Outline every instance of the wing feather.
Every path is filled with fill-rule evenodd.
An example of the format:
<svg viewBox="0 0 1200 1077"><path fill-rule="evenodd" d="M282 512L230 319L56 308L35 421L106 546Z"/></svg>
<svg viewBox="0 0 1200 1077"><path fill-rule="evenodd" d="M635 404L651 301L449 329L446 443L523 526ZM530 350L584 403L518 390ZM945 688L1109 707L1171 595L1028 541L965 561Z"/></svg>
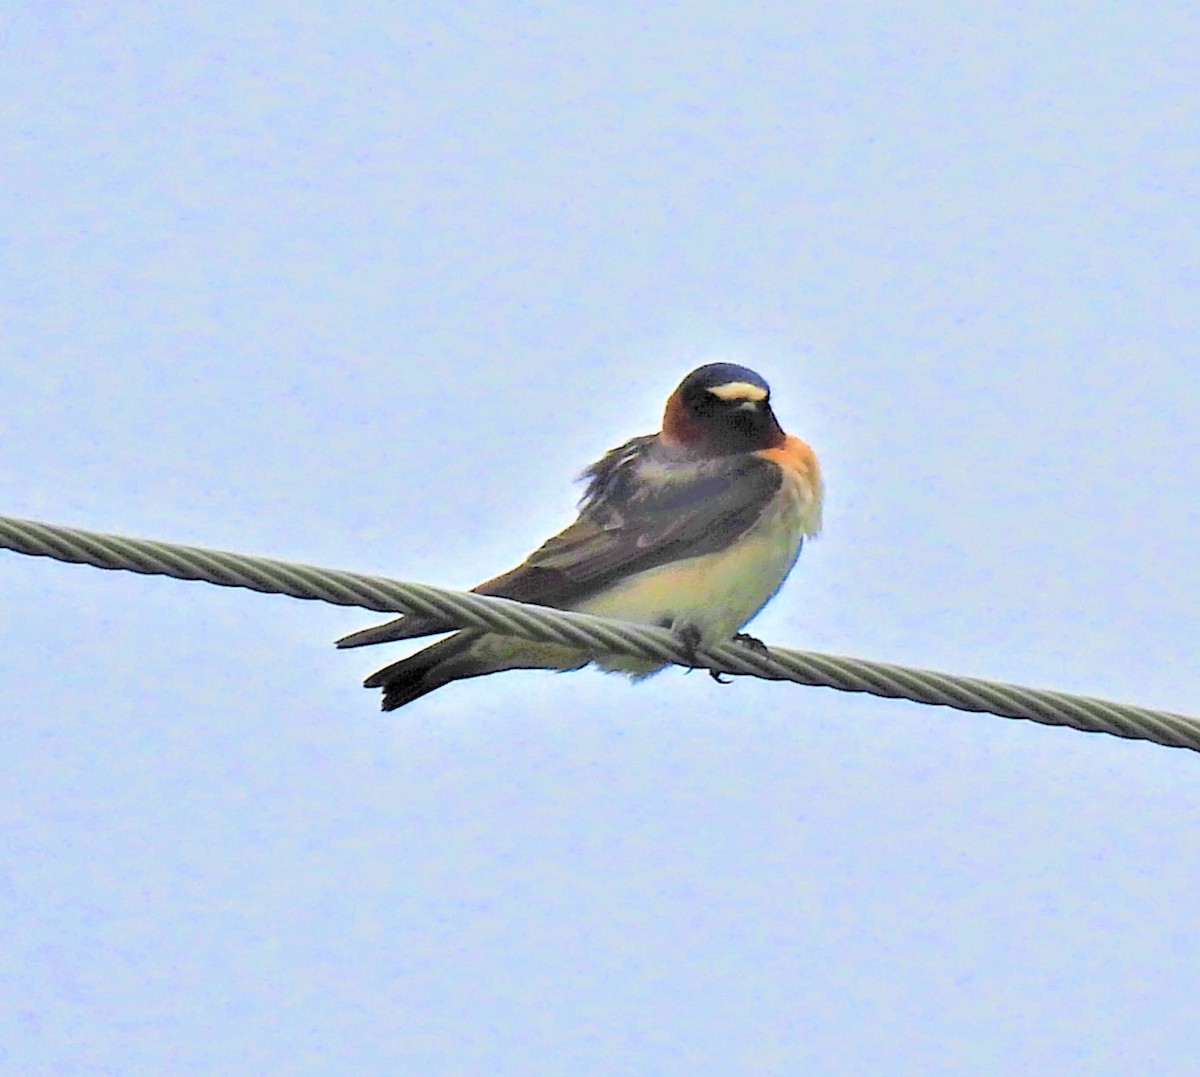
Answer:
<svg viewBox="0 0 1200 1077"><path fill-rule="evenodd" d="M617 579L679 559L700 556L723 549L755 525L783 482L778 465L749 453L670 466L647 464L641 451L620 460L600 482L594 478L579 519L535 551L521 566L477 588L478 592L554 606L571 605L605 589Z"/></svg>
<svg viewBox="0 0 1200 1077"><path fill-rule="evenodd" d="M709 459L678 461L656 459L654 435L635 439L612 451L585 473L588 482L579 519L538 548L523 564L474 588L474 592L565 609L607 588L619 579L683 558L702 556L725 548L756 524L782 484L782 473L777 463L750 453ZM408 616L346 636L338 645L346 647L417 637L451 629L433 620Z"/></svg>

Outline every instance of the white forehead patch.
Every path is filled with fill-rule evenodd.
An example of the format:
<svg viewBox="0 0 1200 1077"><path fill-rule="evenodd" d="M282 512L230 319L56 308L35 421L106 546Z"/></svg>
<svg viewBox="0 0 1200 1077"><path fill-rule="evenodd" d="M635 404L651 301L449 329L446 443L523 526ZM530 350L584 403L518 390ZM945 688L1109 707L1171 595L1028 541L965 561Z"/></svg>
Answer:
<svg viewBox="0 0 1200 1077"><path fill-rule="evenodd" d="M747 382L732 382L713 387L708 390L711 394L725 401L742 400L756 402L760 402L766 399L768 395L767 391L761 387Z"/></svg>

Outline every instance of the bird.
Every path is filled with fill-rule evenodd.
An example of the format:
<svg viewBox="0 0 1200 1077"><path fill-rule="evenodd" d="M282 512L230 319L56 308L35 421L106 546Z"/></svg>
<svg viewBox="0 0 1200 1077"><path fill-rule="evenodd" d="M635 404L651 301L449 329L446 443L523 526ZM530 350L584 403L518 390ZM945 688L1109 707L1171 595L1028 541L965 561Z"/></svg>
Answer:
<svg viewBox="0 0 1200 1077"><path fill-rule="evenodd" d="M804 542L821 530L823 486L818 457L806 442L783 431L772 409L768 384L757 372L730 362L713 362L689 372L667 400L659 433L635 437L607 453L579 476L586 483L576 520L533 552L522 564L473 588L475 593L672 629L687 650L741 639L760 647L761 643L739 631L774 597L795 564ZM564 645L529 641L469 627L379 670L365 680L364 687L383 689L382 709L390 712L454 681L515 669L577 670L594 661L599 668L641 680L668 664L641 656L592 654ZM339 649L410 639L446 632L450 627L428 616L408 615L355 632L337 641Z"/></svg>

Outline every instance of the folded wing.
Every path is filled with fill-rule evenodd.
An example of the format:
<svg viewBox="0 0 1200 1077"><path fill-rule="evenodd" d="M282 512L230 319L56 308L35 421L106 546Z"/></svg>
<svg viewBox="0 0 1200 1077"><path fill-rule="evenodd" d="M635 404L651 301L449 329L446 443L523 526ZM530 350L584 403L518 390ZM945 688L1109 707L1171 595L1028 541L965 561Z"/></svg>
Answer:
<svg viewBox="0 0 1200 1077"><path fill-rule="evenodd" d="M578 521L547 541L519 566L474 588L474 592L557 608L569 608L629 576L674 561L705 555L726 548L756 523L779 489L783 477L778 464L750 453L675 464L648 461L648 439L637 439L611 452L586 474L590 481ZM337 642L343 648L414 638L452 630L450 626L427 617L406 616L350 634Z"/></svg>

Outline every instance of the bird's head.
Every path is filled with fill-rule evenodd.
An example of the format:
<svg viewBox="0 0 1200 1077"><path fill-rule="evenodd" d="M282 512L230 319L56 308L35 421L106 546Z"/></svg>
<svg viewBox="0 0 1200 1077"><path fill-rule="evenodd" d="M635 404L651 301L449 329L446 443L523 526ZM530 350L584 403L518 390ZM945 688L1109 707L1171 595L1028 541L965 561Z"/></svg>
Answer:
<svg viewBox="0 0 1200 1077"><path fill-rule="evenodd" d="M763 378L748 368L729 363L711 363L692 371L681 383L668 400L664 416L661 437L667 444L705 455L720 456L782 446L786 437L771 409L769 387Z"/></svg>

